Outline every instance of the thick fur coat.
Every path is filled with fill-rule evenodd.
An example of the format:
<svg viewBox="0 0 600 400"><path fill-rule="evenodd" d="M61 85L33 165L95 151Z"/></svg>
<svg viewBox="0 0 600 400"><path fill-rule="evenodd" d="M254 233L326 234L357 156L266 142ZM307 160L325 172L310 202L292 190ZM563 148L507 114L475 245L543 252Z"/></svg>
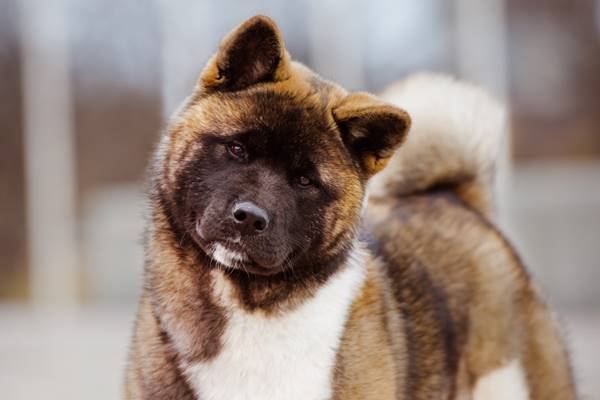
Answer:
<svg viewBox="0 0 600 400"><path fill-rule="evenodd" d="M208 62L193 93L173 117L159 145L150 172L150 220L147 228L145 282L133 335L125 387L125 399L297 400L575 399L575 391L567 355L553 319L515 251L492 222L494 166L507 128L504 107L478 88L442 76L418 75L391 87L380 98L364 93L349 93L291 60L276 24L267 17L257 16L243 23L223 40L216 55Z"/></svg>

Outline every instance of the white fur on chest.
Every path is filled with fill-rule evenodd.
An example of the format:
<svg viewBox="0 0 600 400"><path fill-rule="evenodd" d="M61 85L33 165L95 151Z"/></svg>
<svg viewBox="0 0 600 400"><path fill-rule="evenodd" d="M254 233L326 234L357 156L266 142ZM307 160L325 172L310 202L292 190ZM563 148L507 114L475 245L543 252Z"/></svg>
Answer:
<svg viewBox="0 0 600 400"><path fill-rule="evenodd" d="M292 311L279 316L267 316L262 313L249 313L241 309L231 300L229 283L220 275L215 286L216 295L226 304L228 321L222 341L222 348L219 354L209 362L192 364L185 369L186 376L201 400L327 400L332 394L332 378L336 355L350 307L364 280L364 257L362 251L354 251L346 267L337 273L310 298Z"/></svg>

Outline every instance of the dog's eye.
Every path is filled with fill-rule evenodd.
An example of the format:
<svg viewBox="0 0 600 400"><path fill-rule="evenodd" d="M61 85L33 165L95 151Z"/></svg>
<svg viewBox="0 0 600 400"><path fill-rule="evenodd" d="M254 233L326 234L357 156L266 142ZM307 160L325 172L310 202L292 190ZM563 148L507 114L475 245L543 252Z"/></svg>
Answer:
<svg viewBox="0 0 600 400"><path fill-rule="evenodd" d="M301 175L296 178L297 185L302 188L307 188L311 186L313 186L313 181L308 177L304 175Z"/></svg>
<svg viewBox="0 0 600 400"><path fill-rule="evenodd" d="M237 142L232 142L227 144L227 148L229 153L235 158L237 159L244 160L247 158L247 153L245 148L241 143Z"/></svg>

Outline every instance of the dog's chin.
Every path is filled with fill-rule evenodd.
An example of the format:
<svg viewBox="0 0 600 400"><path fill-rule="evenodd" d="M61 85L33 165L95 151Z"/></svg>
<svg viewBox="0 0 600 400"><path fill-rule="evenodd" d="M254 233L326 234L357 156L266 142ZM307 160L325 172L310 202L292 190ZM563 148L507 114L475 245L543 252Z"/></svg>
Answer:
<svg viewBox="0 0 600 400"><path fill-rule="evenodd" d="M278 265L270 266L264 266L258 263L254 260L242 249L229 243L214 242L201 247L203 247L206 253L211 259L227 269L234 270L239 270L248 273L259 275L267 276L276 274L282 270Z"/></svg>
<svg viewBox="0 0 600 400"><path fill-rule="evenodd" d="M231 268L235 268L242 267L246 264L250 263L250 259L247 254L242 251L233 250L220 243L215 243L210 246L209 256L214 260L226 267Z"/></svg>

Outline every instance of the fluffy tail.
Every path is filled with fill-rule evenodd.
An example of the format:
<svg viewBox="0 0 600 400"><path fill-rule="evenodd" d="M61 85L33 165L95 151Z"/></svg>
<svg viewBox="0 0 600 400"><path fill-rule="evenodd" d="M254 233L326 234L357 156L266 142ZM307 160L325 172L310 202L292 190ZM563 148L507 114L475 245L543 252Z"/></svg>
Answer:
<svg viewBox="0 0 600 400"><path fill-rule="evenodd" d="M442 187L450 189L468 205L488 216L494 208L492 197L495 165L500 153L504 136L507 130L506 111L502 105L481 89L446 76L430 74L419 74L393 85L380 96L408 111L412 120L412 127L405 143L392 158L387 167L373 178L369 188L372 197L406 196Z"/></svg>

